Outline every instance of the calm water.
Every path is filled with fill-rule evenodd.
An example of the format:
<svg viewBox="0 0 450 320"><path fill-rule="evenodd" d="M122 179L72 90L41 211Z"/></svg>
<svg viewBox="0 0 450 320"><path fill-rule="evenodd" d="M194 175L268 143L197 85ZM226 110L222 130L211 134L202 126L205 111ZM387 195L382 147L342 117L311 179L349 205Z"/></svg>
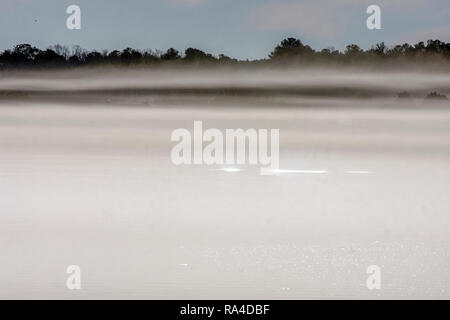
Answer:
<svg viewBox="0 0 450 320"><path fill-rule="evenodd" d="M433 90L450 95L449 76L427 75L325 74L321 71L306 74L293 72L236 74L200 73L142 73L119 75L113 72L97 75L80 76L56 74L41 79L38 74L8 76L0 80L0 245L0 298L222 298L227 299L254 298L450 298L450 196L450 106L448 102L424 104L423 95ZM280 168L285 172L272 176L261 176L256 165L207 166L203 165L174 166L169 153L175 144L169 140L175 128L193 129L193 120L202 120L204 128L280 128ZM66 289L66 268L70 265L80 265L82 290ZM366 268L374 264L381 267L381 290L368 290ZM411 92L411 100L399 100L394 96L405 89Z"/></svg>

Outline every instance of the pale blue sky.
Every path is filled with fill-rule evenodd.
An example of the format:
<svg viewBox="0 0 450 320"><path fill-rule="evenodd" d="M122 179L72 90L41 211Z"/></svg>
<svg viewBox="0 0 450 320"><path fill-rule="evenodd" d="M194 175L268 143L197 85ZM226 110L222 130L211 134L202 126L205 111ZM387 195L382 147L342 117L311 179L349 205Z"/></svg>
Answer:
<svg viewBox="0 0 450 320"><path fill-rule="evenodd" d="M450 43L450 0L127 0L0 0L0 50L9 48L18 43L28 43L43 48L57 43L67 45L77 44L88 49L121 49L128 46L143 49L148 48L165 50L172 46L183 52L187 47L196 47L214 54L222 53L242 59L265 58L278 42L288 36L296 37L316 49L332 46L342 50L346 44L355 43L364 48L381 41L388 43L413 42L435 37ZM366 8L371 4L380 5L382 12L382 30L369 31L366 27ZM82 30L67 30L65 23L67 18L66 9L71 4L80 5L82 12Z"/></svg>

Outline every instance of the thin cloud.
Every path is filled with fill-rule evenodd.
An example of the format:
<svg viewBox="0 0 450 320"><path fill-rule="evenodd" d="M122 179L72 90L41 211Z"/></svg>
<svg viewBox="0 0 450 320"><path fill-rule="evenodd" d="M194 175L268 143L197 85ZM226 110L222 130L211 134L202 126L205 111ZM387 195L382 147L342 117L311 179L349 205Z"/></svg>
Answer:
<svg viewBox="0 0 450 320"><path fill-rule="evenodd" d="M444 0L379 0L375 1L369 0L317 0L313 1L303 0L291 0L289 1L276 1L265 4L255 9L248 18L248 22L251 28L259 31L293 31L300 32L318 37L334 37L345 32L348 27L350 19L357 13L365 14L365 10L361 10L375 3L383 9L406 11L419 8L429 8L434 6L443 7L448 6ZM436 16L440 13L436 11Z"/></svg>
<svg viewBox="0 0 450 320"><path fill-rule="evenodd" d="M273 3L261 6L252 13L249 18L250 24L254 29L262 31L280 31L287 30L300 31L305 33L323 37L334 36L341 31L345 26L344 20L348 13L345 9L350 5L335 1L317 0L315 1L301 1L282 3Z"/></svg>

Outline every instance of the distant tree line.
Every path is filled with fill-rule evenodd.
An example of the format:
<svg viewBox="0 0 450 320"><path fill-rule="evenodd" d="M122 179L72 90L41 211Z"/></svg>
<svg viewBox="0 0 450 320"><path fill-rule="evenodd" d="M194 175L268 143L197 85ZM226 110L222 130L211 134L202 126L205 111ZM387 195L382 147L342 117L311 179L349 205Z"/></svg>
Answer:
<svg viewBox="0 0 450 320"><path fill-rule="evenodd" d="M153 65L166 63L177 64L227 65L240 64L258 65L263 64L301 64L305 65L314 64L375 64L388 62L396 64L403 62L419 64L432 61L440 64L445 63L450 65L450 44L437 40L430 40L412 45L406 43L389 47L382 43L377 44L366 51L354 44L348 45L343 52L330 47L317 51L295 38L287 38L277 45L266 59L250 61L237 60L222 54L216 56L194 48L188 48L182 55L178 50L171 48L164 52L157 50L139 50L128 48L121 50L105 51L89 51L77 46L68 47L59 45L51 46L45 50L41 50L29 44L19 44L8 50L3 51L0 55L0 69L37 68L49 68L106 65L116 66L143 65Z"/></svg>

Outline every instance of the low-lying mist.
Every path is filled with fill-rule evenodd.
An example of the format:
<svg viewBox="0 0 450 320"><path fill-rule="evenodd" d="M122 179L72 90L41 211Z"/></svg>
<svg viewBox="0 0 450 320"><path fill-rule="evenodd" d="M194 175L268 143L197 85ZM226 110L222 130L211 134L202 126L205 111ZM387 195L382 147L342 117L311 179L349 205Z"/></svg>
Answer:
<svg viewBox="0 0 450 320"><path fill-rule="evenodd" d="M189 70L144 70L122 69L100 69L82 69L59 71L29 71L5 73L0 80L0 103L11 101L59 101L68 103L101 102L112 104L116 101L126 102L127 98L142 104L151 104L153 98L184 99L188 105L194 97L201 98L193 103L207 102L213 104L213 99L228 98L232 99L245 98L246 100L282 97L287 98L337 98L370 99L378 98L423 99L433 92L439 94L430 98L450 96L450 73L393 72L370 72L358 70L299 69L289 70L232 70L218 69L193 71Z"/></svg>

